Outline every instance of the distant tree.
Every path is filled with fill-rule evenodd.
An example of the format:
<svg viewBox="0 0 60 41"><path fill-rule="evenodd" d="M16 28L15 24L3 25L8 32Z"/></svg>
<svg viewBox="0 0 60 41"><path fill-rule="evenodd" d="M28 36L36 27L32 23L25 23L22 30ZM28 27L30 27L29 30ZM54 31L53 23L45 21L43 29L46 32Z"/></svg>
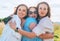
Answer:
<svg viewBox="0 0 60 41"><path fill-rule="evenodd" d="M1 23L3 19L0 19L0 21Z"/></svg>

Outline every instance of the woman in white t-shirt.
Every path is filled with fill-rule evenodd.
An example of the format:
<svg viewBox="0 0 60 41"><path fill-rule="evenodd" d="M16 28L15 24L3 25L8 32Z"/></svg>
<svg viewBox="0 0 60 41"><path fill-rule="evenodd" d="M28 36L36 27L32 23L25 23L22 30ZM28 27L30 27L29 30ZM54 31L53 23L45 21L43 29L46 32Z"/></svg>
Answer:
<svg viewBox="0 0 60 41"><path fill-rule="evenodd" d="M21 35L13 30L13 29L10 28L9 23L7 23L4 28L3 31L2 35L0 40L3 41L13 41L14 38L14 41L19 41L21 39ZM19 15L13 15L11 20L10 21L14 22L15 20L16 24L16 27L20 29L21 29L21 24L20 26L21 22L21 19L17 16Z"/></svg>
<svg viewBox="0 0 60 41"><path fill-rule="evenodd" d="M33 29L33 33L34 31L38 37L40 34L50 33L53 34L54 30L53 31L54 27L53 29L53 24L51 20L50 19L50 9L49 5L45 2L41 2L43 3L39 3L37 7L38 7L38 13L40 17L39 16L40 20L38 26L37 26ZM43 41L54 41L53 37L52 39L43 39Z"/></svg>
<svg viewBox="0 0 60 41"><path fill-rule="evenodd" d="M11 23L17 22L15 23L16 25L17 30L18 28L21 29L21 22L23 23L25 21L25 17L27 16L27 9L28 9L26 5L22 4L18 5L14 14L16 15L13 15L11 20L9 20L13 22ZM20 34L16 32L12 29L11 28L9 24L9 21L5 26L3 30L2 37L1 35L0 41L21 41L21 34ZM22 22L23 19L24 21ZM14 27L14 26L13 25L13 27Z"/></svg>
<svg viewBox="0 0 60 41"><path fill-rule="evenodd" d="M49 18L50 17L50 8L49 8L49 5L46 2L42 2L38 4L37 8L38 8L39 20L40 20L36 27L32 30L32 32L27 32L27 31L25 31L18 28L18 29L16 29L16 26L14 25L15 23L10 22L10 25L12 29L17 30L18 32L19 33L27 37L32 38L36 37L37 36L41 38L44 40L44 39L52 39L54 35L52 34L53 33L53 25ZM47 32L46 29L47 29ZM40 23L41 23L41 24ZM14 26L14 27L13 27Z"/></svg>

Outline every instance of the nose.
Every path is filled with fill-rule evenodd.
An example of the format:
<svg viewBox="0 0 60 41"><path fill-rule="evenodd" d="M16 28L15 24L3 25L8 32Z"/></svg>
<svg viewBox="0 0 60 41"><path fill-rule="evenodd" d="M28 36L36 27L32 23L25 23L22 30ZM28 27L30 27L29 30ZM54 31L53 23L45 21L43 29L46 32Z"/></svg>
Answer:
<svg viewBox="0 0 60 41"><path fill-rule="evenodd" d="M33 12L32 15L35 15Z"/></svg>
<svg viewBox="0 0 60 41"><path fill-rule="evenodd" d="M41 10L41 14L45 11Z"/></svg>
<svg viewBox="0 0 60 41"><path fill-rule="evenodd" d="M32 13L32 16L35 17L35 15L36 14Z"/></svg>
<svg viewBox="0 0 60 41"><path fill-rule="evenodd" d="M21 15L23 12L24 11L21 11Z"/></svg>

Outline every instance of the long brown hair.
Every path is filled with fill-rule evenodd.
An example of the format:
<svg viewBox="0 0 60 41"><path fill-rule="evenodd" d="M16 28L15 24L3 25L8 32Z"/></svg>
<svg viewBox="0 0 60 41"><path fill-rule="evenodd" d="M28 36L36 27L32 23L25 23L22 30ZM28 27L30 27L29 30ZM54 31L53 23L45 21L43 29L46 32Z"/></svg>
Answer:
<svg viewBox="0 0 60 41"><path fill-rule="evenodd" d="M28 12L28 8L25 4L21 4L17 6L16 9L15 13L14 13L16 16L18 8L21 6L25 6L27 11L26 15ZM24 17L25 18L28 16Z"/></svg>

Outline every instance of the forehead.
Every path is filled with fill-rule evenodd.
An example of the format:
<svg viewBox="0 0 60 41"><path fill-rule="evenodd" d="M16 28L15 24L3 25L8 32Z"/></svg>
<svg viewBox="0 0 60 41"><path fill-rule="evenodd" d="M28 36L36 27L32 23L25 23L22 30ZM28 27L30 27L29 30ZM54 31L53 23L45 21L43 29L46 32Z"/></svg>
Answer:
<svg viewBox="0 0 60 41"><path fill-rule="evenodd" d="M22 9L26 10L27 8L25 6L21 6L17 9Z"/></svg>
<svg viewBox="0 0 60 41"><path fill-rule="evenodd" d="M36 11L36 9L34 8L30 8L29 11Z"/></svg>
<svg viewBox="0 0 60 41"><path fill-rule="evenodd" d="M47 8L49 7L45 4L40 4L39 7Z"/></svg>

